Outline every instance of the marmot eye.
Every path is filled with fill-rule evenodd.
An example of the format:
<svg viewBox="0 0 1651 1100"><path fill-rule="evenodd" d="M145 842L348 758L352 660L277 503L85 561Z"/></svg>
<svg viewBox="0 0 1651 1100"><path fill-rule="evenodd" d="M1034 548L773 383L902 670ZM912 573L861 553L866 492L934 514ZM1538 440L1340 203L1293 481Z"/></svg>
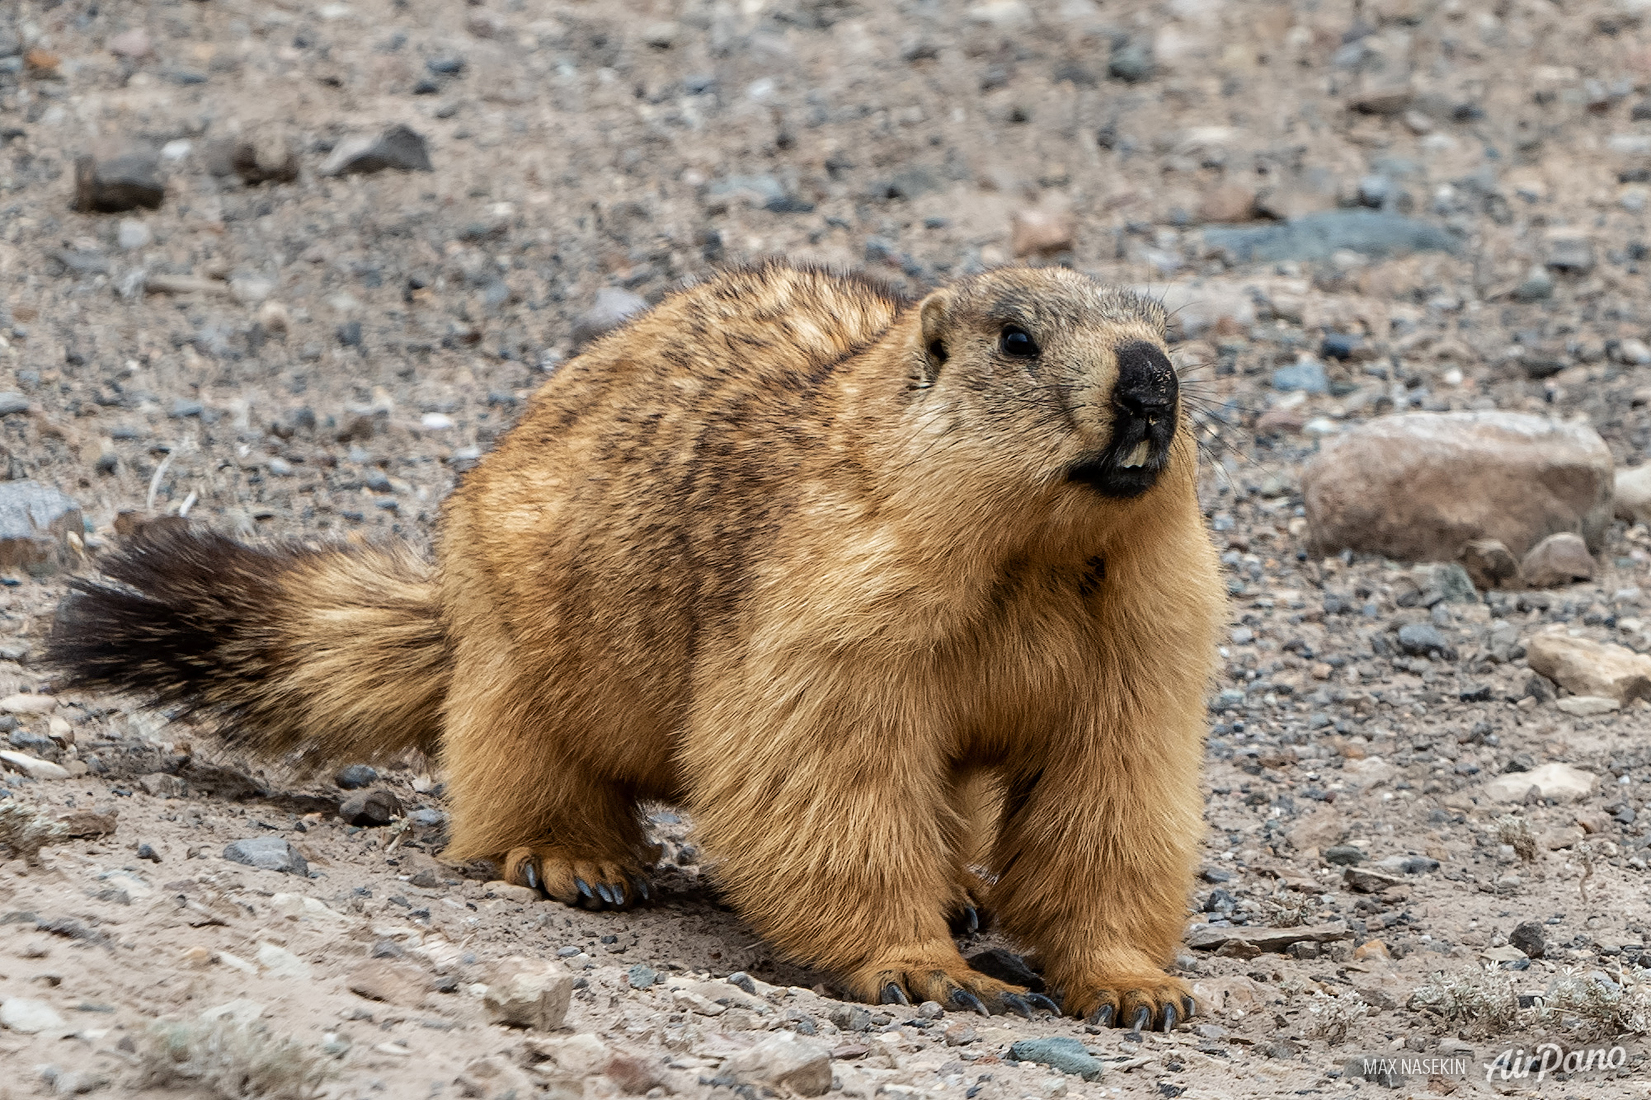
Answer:
<svg viewBox="0 0 1651 1100"><path fill-rule="evenodd" d="M1000 338L1000 349L1004 355L1016 357L1032 357L1038 355L1040 350L1033 338L1021 328L1013 326L1003 328Z"/></svg>

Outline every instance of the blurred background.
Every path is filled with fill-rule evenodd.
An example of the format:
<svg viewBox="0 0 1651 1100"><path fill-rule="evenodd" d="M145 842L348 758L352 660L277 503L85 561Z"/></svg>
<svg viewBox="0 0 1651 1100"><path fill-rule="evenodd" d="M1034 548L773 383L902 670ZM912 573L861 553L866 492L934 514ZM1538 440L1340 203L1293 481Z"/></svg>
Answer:
<svg viewBox="0 0 1651 1100"><path fill-rule="evenodd" d="M155 467L172 456L155 496L162 511L189 496L245 528L273 508L314 529L415 526L544 375L591 334L714 266L776 254L868 269L915 292L949 276L1012 260L1065 263L1166 296L1205 404L1231 447L1250 452L1256 417L1264 418L1262 452L1232 476L1255 485L1335 426L1398 407L1584 411L1621 463L1645 451L1647 320L1641 272L1651 163L1651 57L1633 0L1577 6L1413 0L1342 3L851 2L605 3L217 0L163 3L20 0L0 16L0 297L5 385L50 419L6 424L14 461L79 493L104 526L118 507L144 502Z"/></svg>

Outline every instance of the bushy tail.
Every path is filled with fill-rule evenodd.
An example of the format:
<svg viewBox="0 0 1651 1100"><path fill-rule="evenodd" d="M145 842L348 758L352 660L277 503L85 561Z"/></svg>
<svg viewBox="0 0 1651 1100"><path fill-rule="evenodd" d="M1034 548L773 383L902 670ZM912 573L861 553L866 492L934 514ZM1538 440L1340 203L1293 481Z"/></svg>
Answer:
<svg viewBox="0 0 1651 1100"><path fill-rule="evenodd" d="M57 616L47 660L68 675L71 686L124 691L179 715L199 715L214 721L229 743L265 757L292 757L305 771L341 762L372 761L415 748L435 753L450 669L431 567L408 550L343 546L317 548L295 543L258 549L211 532L174 523L152 525L100 562L103 579L76 579Z"/></svg>

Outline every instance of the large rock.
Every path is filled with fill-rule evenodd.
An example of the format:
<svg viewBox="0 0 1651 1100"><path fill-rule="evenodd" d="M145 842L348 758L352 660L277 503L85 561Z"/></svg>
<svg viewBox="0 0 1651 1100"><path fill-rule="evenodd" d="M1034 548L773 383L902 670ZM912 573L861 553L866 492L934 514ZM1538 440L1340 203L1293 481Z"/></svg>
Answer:
<svg viewBox="0 0 1651 1100"><path fill-rule="evenodd" d="M1575 533L1567 531L1550 535L1535 545L1525 557L1521 567L1521 573L1526 585L1535 588L1559 587L1578 581L1590 580L1595 576L1596 564L1583 539Z"/></svg>
<svg viewBox="0 0 1651 1100"><path fill-rule="evenodd" d="M1592 428L1525 414L1493 412L1403 414L1376 420L1328 440L1302 476L1311 543L1316 553L1331 554L1347 548L1403 560L1454 560L1471 540L1497 539L1517 558L1551 533L1580 532L1588 547L1597 552L1612 517L1613 462L1608 448Z"/></svg>
<svg viewBox="0 0 1651 1100"><path fill-rule="evenodd" d="M223 850L223 858L260 869L308 877L309 872L307 861L288 841L276 836L266 836L234 841Z"/></svg>
<svg viewBox="0 0 1651 1100"><path fill-rule="evenodd" d="M1617 516L1630 522L1651 524L1651 462L1637 467L1618 471L1615 480L1615 507Z"/></svg>
<svg viewBox="0 0 1651 1100"><path fill-rule="evenodd" d="M67 561L71 552L69 538L72 533L77 539L84 529L80 508L73 499L59 491L29 480L0 482L0 570L26 570L32 573L49 572Z"/></svg>
<svg viewBox="0 0 1651 1100"><path fill-rule="evenodd" d="M730 1056L723 1068L742 1081L752 1084L788 1089L802 1096L819 1096L831 1089L832 1077L829 1051L822 1045L799 1039L791 1032L775 1032L760 1040L753 1047Z"/></svg>
<svg viewBox="0 0 1651 1100"><path fill-rule="evenodd" d="M1484 795L1494 802L1515 803L1523 801L1533 786L1537 789L1539 798L1571 803L1586 797L1597 787L1597 776L1562 763L1549 763L1531 771L1503 774L1485 783L1481 789Z"/></svg>
<svg viewBox="0 0 1651 1100"><path fill-rule="evenodd" d="M427 142L422 136L405 125L397 124L377 135L351 138L340 142L319 168L322 176L334 176L354 174L371 174L388 169L432 171Z"/></svg>
<svg viewBox="0 0 1651 1100"><path fill-rule="evenodd" d="M489 1022L541 1031L552 1031L562 1026L570 1003L574 978L565 970L550 961L513 957L501 961L484 997L484 1004Z"/></svg>
<svg viewBox="0 0 1651 1100"><path fill-rule="evenodd" d="M1531 668L1576 695L1610 698L1624 705L1637 698L1651 698L1651 658L1621 646L1570 636L1564 632L1539 633L1526 641L1527 659Z"/></svg>

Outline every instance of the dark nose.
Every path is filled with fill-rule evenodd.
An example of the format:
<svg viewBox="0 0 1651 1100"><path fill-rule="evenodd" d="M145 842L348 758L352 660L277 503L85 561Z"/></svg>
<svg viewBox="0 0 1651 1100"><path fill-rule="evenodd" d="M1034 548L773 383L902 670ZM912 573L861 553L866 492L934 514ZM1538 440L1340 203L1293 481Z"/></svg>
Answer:
<svg viewBox="0 0 1651 1100"><path fill-rule="evenodd" d="M1177 376L1173 366L1160 348L1143 340L1120 345L1116 350L1118 373L1114 396L1117 403L1136 416L1149 419L1170 415L1175 405L1178 392Z"/></svg>

